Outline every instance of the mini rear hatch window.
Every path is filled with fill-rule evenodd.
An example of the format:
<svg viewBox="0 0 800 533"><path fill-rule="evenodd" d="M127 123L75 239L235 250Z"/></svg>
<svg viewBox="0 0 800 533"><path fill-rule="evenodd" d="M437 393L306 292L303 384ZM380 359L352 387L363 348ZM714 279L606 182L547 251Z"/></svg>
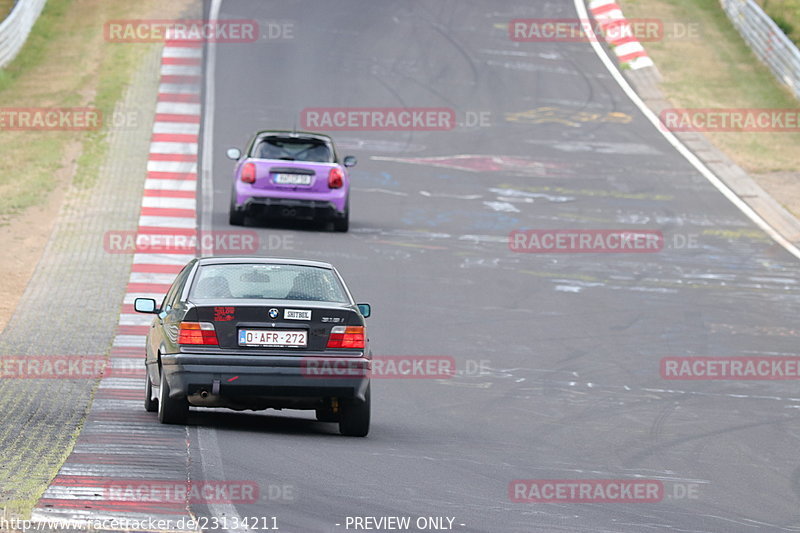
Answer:
<svg viewBox="0 0 800 533"><path fill-rule="evenodd" d="M326 163L333 162L333 159L331 151L325 142L317 139L301 138L266 137L256 146L252 154L254 157L266 159L312 162L322 162Z"/></svg>
<svg viewBox="0 0 800 533"><path fill-rule="evenodd" d="M296 265L242 264L202 265L192 285L190 300L215 299L272 299L303 300L348 303L345 291L336 275L329 269Z"/></svg>

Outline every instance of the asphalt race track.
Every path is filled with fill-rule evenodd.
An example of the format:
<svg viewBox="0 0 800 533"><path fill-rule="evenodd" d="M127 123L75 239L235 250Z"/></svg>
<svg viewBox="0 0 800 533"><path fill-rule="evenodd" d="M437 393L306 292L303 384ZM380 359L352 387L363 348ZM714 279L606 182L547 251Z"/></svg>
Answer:
<svg viewBox="0 0 800 533"><path fill-rule="evenodd" d="M192 506L198 516L276 517L280 531L345 531L348 517L451 517L454 531L786 531L800 529L800 471L798 462L800 393L792 380L678 381L661 379L660 360L666 357L799 356L795 340L799 297L797 260L765 235L697 172L636 109L587 43L517 43L508 38L507 23L514 18L576 18L572 0L449 0L393 2L224 0L218 17L288 24L293 32L253 43L217 45L205 85L211 128L205 135L201 227L226 232L232 163L224 157L227 147L240 147L256 129L302 127L304 108L445 108L453 111L459 125L442 131L332 131L341 152L360 158L352 173L351 230L343 235L312 224L259 221L245 229L258 232L267 254L331 261L341 270L357 300L373 304L369 333L375 355L453 357L460 372L450 379L374 379L372 432L364 439L340 437L335 425L320 423L302 412L195 411L189 418L190 480L257 480L263 495L257 503ZM508 247L509 234L516 229L656 229L664 234L664 249L656 253L517 253ZM661 481L664 495L658 503L513 502L508 487L516 479L636 479Z"/></svg>

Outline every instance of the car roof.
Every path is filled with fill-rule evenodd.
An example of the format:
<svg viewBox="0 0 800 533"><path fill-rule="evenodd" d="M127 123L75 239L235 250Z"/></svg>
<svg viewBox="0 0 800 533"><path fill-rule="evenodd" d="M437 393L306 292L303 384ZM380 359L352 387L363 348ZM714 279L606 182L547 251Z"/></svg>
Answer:
<svg viewBox="0 0 800 533"><path fill-rule="evenodd" d="M285 258L276 258L256 256L214 256L212 257L206 257L198 259L198 265L205 265L234 264L266 264L289 265L313 267L329 269L334 269L330 263L310 260Z"/></svg>

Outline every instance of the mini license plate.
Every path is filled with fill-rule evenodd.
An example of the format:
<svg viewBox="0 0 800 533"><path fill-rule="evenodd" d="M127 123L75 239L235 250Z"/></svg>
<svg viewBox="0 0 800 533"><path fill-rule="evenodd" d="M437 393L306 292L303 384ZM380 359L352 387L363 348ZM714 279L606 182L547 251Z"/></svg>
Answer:
<svg viewBox="0 0 800 533"><path fill-rule="evenodd" d="M276 184L293 185L310 185L311 181L311 176L303 174L290 174L281 173L275 174L274 181Z"/></svg>
<svg viewBox="0 0 800 533"><path fill-rule="evenodd" d="M307 347L307 331L299 330L257 330L243 329L239 331L239 345L244 346L267 347Z"/></svg>

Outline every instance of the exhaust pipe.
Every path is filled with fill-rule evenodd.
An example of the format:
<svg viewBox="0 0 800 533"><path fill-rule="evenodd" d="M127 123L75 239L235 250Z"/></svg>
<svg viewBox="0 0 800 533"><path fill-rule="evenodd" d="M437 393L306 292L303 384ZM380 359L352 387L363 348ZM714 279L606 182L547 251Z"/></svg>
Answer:
<svg viewBox="0 0 800 533"><path fill-rule="evenodd" d="M209 396L209 392L206 390L201 390L200 395L201 398L205 399Z"/></svg>

